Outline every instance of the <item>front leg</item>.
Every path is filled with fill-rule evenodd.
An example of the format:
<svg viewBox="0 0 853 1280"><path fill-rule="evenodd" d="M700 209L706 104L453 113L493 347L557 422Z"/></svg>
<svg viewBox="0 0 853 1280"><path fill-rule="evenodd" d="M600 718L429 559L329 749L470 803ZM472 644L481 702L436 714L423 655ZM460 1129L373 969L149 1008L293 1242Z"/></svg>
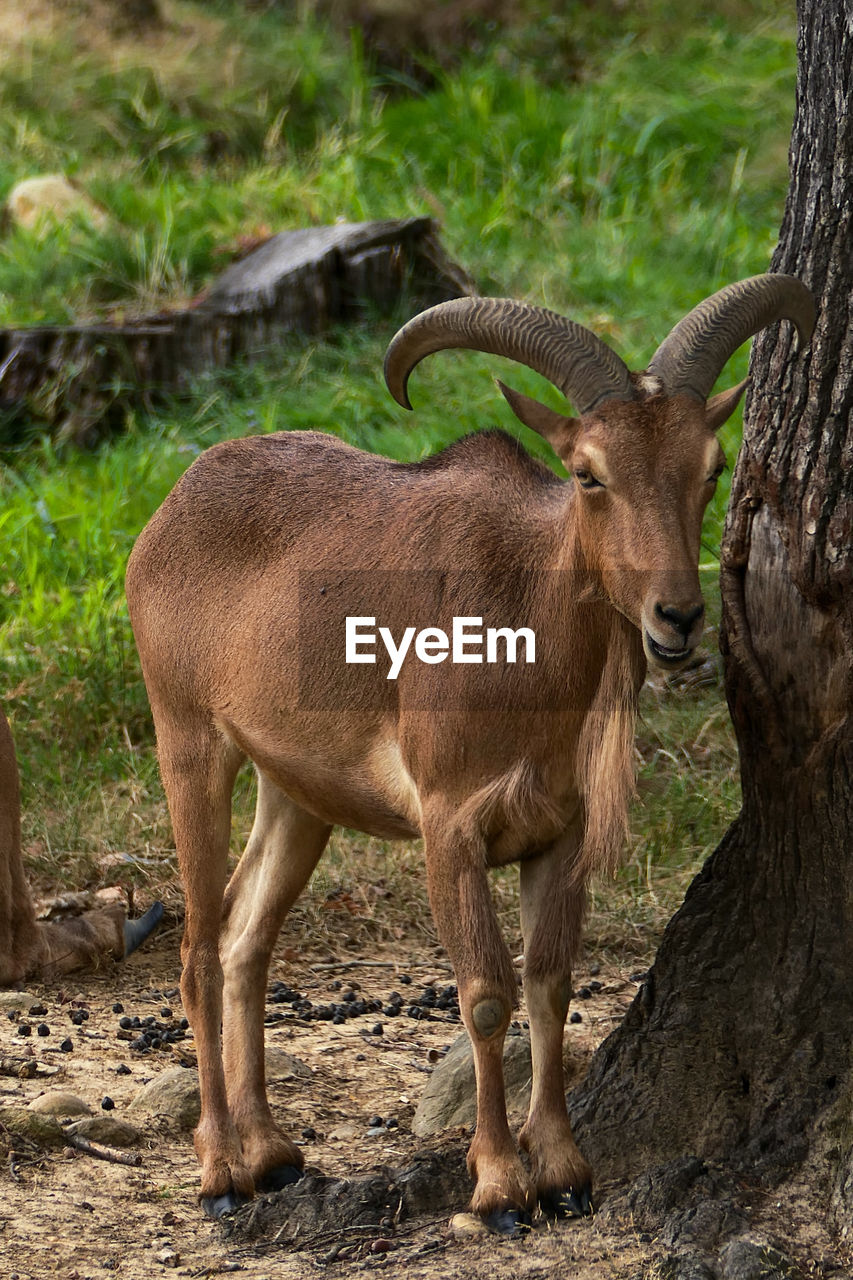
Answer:
<svg viewBox="0 0 853 1280"><path fill-rule="evenodd" d="M525 947L524 988L530 1026L533 1073L532 1092L528 1119L518 1138L530 1155L537 1195L543 1210L571 1216L589 1213L592 1171L575 1144L567 1112L562 1056L564 1029L571 993L571 960L579 945L586 889L572 883L569 872L579 837L571 832L548 852L521 864L522 929Z"/></svg>
<svg viewBox="0 0 853 1280"><path fill-rule="evenodd" d="M535 1201L534 1188L522 1164L507 1121L503 1072L504 1037L517 999L517 982L509 953L501 937L488 884L483 842L453 828L452 822L442 814L424 823L429 894L438 934L453 964L458 986L461 1013L473 1047L477 1094L477 1127L468 1155L468 1168L476 1184L470 1208L497 1231L513 1234L527 1219Z"/></svg>

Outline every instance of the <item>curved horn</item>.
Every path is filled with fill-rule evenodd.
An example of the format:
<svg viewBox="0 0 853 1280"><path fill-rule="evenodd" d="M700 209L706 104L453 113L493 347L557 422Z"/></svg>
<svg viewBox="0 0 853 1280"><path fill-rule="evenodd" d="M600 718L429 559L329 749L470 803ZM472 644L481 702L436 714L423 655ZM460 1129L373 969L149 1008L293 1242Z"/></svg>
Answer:
<svg viewBox="0 0 853 1280"><path fill-rule="evenodd" d="M154 931L161 922L164 915L164 907L162 902L156 901L140 918L132 920L124 920L124 954L125 958L134 952Z"/></svg>
<svg viewBox="0 0 853 1280"><path fill-rule="evenodd" d="M411 408L407 393L408 378L415 365L426 356L443 349L462 348L509 357L546 377L568 398L582 416L607 399L631 400L635 397L627 366L603 341L587 329L544 308L508 299L469 297L442 303L421 313L402 327L391 341L385 359L385 378L392 396L405 408Z"/></svg>
<svg viewBox="0 0 853 1280"><path fill-rule="evenodd" d="M668 395L684 394L702 401L706 400L722 368L737 348L760 330L777 320L788 319L796 325L801 345L808 341L814 328L816 309L812 294L797 278L783 274L762 274L727 286L699 304L675 326L659 347L648 366L648 372L660 378Z"/></svg>

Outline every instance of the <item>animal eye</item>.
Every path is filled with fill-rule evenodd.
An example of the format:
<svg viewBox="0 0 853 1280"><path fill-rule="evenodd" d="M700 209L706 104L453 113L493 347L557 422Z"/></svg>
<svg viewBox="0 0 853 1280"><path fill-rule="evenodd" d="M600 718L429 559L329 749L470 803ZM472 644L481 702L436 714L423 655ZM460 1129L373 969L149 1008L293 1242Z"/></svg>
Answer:
<svg viewBox="0 0 853 1280"><path fill-rule="evenodd" d="M725 469L725 463L721 462L715 469L712 474L708 478L708 483L712 483L716 484Z"/></svg>
<svg viewBox="0 0 853 1280"><path fill-rule="evenodd" d="M604 486L595 478L590 471L583 469L578 469L573 472L575 478L582 488L587 489L592 489Z"/></svg>

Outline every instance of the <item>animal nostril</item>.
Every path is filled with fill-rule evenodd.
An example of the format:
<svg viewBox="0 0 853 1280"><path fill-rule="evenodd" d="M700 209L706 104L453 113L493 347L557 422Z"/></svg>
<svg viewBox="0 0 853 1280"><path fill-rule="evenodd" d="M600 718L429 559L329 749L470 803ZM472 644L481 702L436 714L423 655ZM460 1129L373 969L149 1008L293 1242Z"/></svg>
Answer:
<svg viewBox="0 0 853 1280"><path fill-rule="evenodd" d="M704 604L701 603L685 610L672 605L663 605L658 602L655 606L655 614L661 620L667 622L686 635L688 634L696 622L704 616Z"/></svg>

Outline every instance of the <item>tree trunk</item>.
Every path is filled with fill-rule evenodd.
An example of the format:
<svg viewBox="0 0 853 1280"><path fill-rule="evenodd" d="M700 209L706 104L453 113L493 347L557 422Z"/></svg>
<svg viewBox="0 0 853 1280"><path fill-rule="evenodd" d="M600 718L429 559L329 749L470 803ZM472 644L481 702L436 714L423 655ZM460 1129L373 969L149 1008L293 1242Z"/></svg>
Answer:
<svg viewBox="0 0 853 1280"><path fill-rule="evenodd" d="M117 324L107 323L0 329L0 440L2 444L2 415L15 409L59 424L58 437L90 446L123 418L130 403L150 404L158 395L185 393L201 373L262 357L291 333L322 333L333 325L362 319L372 307L388 314L404 297L413 311L475 291L466 272L446 256L431 218L414 217L362 223L343 223L279 233L227 268L192 307Z"/></svg>
<svg viewBox="0 0 853 1280"><path fill-rule="evenodd" d="M579 1144L605 1175L628 1176L687 1154L722 1159L762 1180L777 1181L809 1159L811 1172L828 1174L837 1210L853 1210L853 986L849 974L853 915L853 344L849 317L853 269L853 25L843 0L801 0L797 107L791 150L791 182L781 237L771 268L801 277L819 300L819 319L809 353L798 353L789 331L768 330L754 343L743 447L735 474L722 558L723 632L727 694L741 753L743 811L693 884L665 934L658 957L622 1025L601 1048L573 1109Z"/></svg>

